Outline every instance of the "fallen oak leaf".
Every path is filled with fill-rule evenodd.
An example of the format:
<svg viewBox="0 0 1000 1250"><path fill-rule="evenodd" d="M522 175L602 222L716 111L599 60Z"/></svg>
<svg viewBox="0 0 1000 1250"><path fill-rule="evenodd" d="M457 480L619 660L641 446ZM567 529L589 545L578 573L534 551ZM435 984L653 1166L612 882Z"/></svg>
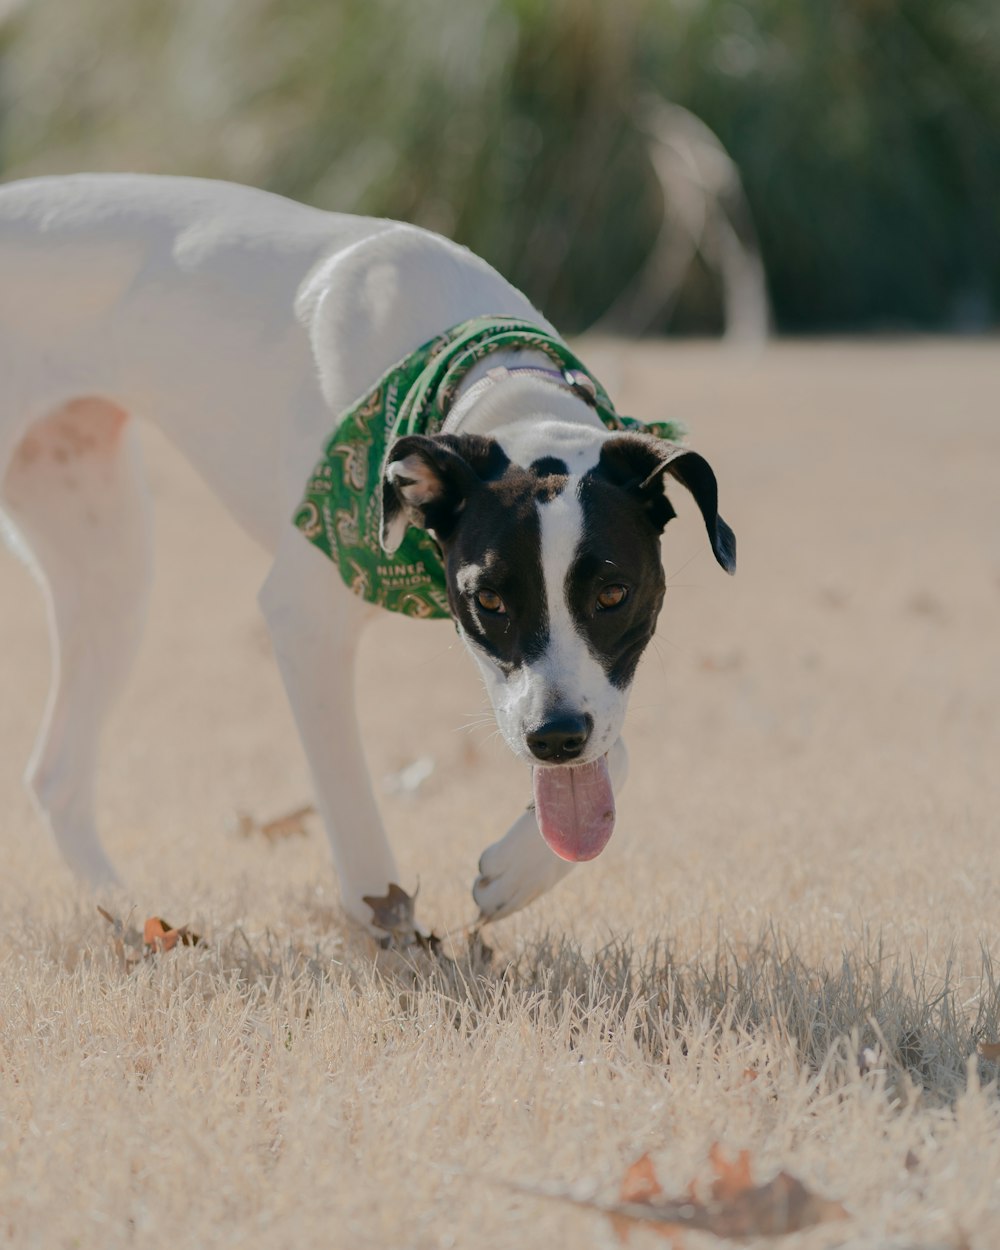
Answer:
<svg viewBox="0 0 1000 1250"><path fill-rule="evenodd" d="M144 926L143 941L147 954L165 952L171 950L179 943L183 945L202 945L202 938L185 927L175 928L161 918L153 916L147 919Z"/></svg>
<svg viewBox="0 0 1000 1250"><path fill-rule="evenodd" d="M709 1233L719 1238L735 1240L782 1236L819 1224L849 1218L843 1204L812 1193L800 1180L783 1171L761 1186L752 1185L748 1152L742 1152L734 1163L725 1162L716 1144L709 1153L717 1174L712 1186L712 1200L706 1204L695 1199L693 1188L686 1197L678 1199L659 1199L651 1184L659 1185L651 1166L635 1174L633 1193L639 1195L630 1200L611 1203L580 1197L571 1193L513 1185L518 1191L597 1210L610 1217L620 1238L630 1223L643 1223L675 1243L679 1234L688 1230ZM642 1182L645 1174L648 1196L643 1196Z"/></svg>
<svg viewBox="0 0 1000 1250"><path fill-rule="evenodd" d="M395 883L390 883L385 896L363 896L362 901L372 910L372 924L392 936L415 932L415 903L418 891L412 897Z"/></svg>
<svg viewBox="0 0 1000 1250"><path fill-rule="evenodd" d="M390 883L385 896L363 896L362 900L372 911L372 924L387 934L382 943L386 948L400 950L416 945L434 954L440 952L441 940L434 934L426 931L417 925L415 918L415 904L419 888L411 896L395 883Z"/></svg>
<svg viewBox="0 0 1000 1250"><path fill-rule="evenodd" d="M311 804L307 804L288 813L265 822L261 822L246 812L238 811L233 820L235 831L244 837L250 837L257 833L262 834L270 843L296 836L306 836L308 832L306 819L316 814L316 808Z"/></svg>
<svg viewBox="0 0 1000 1250"><path fill-rule="evenodd" d="M177 943L177 931L173 929L159 917L150 917L145 921L143 935L144 945L154 951L168 951Z"/></svg>
<svg viewBox="0 0 1000 1250"><path fill-rule="evenodd" d="M628 1204L649 1204L663 1193L650 1154L646 1152L632 1163L626 1172L619 1190L619 1203ZM628 1244L631 1222L613 1214L610 1222L621 1244ZM656 1229L664 1236L670 1239L676 1250L680 1250L681 1244L669 1229Z"/></svg>
<svg viewBox="0 0 1000 1250"><path fill-rule="evenodd" d="M619 1202L651 1202L664 1192L659 1182L650 1156L648 1151L631 1164L623 1179L619 1194Z"/></svg>
<svg viewBox="0 0 1000 1250"><path fill-rule="evenodd" d="M1000 1062L1000 1042L980 1042L978 1048L978 1053L983 1059L994 1062Z"/></svg>
<svg viewBox="0 0 1000 1250"><path fill-rule="evenodd" d="M307 804L284 815L260 825L260 831L268 840L273 842L295 836L306 836L308 832L306 825L306 819L315 814L316 808L311 804Z"/></svg>
<svg viewBox="0 0 1000 1250"><path fill-rule="evenodd" d="M528 1184L490 1176L481 1178L519 1194L596 1211L609 1217L615 1227L619 1228L619 1220L628 1224L636 1223L652 1226L654 1231L665 1237L674 1238L683 1231L696 1227L689 1217L694 1204L685 1200L659 1204L640 1202L607 1202L563 1189ZM674 1218L670 1218L670 1213L675 1211L681 1213Z"/></svg>
<svg viewBox="0 0 1000 1250"><path fill-rule="evenodd" d="M769 1182L760 1186L750 1186L721 1200L716 1207L707 1209L701 1227L718 1237L747 1238L762 1236L782 1236L824 1223L847 1218L847 1212L839 1202L823 1198L809 1191L803 1183L785 1171L781 1171Z"/></svg>
<svg viewBox="0 0 1000 1250"><path fill-rule="evenodd" d="M728 1202L742 1195L752 1187L749 1151L744 1150L739 1153L735 1163L730 1163L724 1157L717 1141L709 1149L709 1159L716 1172L716 1179L712 1182L711 1191L713 1198L720 1202Z"/></svg>

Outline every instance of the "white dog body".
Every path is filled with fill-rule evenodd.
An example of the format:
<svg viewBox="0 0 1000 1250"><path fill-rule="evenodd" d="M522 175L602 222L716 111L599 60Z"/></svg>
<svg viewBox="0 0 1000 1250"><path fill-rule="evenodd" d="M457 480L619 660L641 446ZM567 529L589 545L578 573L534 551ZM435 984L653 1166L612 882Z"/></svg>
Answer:
<svg viewBox="0 0 1000 1250"><path fill-rule="evenodd" d="M89 174L0 186L0 506L23 541L47 592L56 664L52 692L28 781L67 861L96 884L115 880L96 833L93 792L100 728L136 650L151 570L147 501L132 416L152 420L176 444L246 530L275 556L260 600L315 783L347 910L364 923L372 918L363 896L383 894L398 877L367 779L353 704L353 660L359 630L373 609L354 597L333 568L290 523L305 483L339 416L402 357L444 330L482 314L516 317L552 329L522 295L469 251L411 225L320 212L250 188L198 180ZM619 737L633 664L617 675L594 638L582 636L569 590L587 520L585 482L613 437L578 394L523 369L494 386L475 384L505 360L491 359L473 372L446 426L453 460L468 446L497 445L510 466L503 489L529 465L557 463L564 472L534 478L542 576L532 595L545 601L544 624L524 653L499 655L486 580L502 556L466 519L458 529L463 551L425 518L441 482L420 441L390 458L385 487L401 509L392 530L424 523L448 553L458 626L481 668L506 741L550 783L562 764L608 767L617 785L624 779L624 752ZM474 893L485 917L507 914L553 884L571 866L541 839L531 809L484 855ZM543 740L553 715L569 710L588 723L582 734ZM515 615L497 598L508 635ZM722 563L727 530L712 539ZM660 609L654 586L644 614ZM590 858L584 848L570 848L570 858ZM466 516L482 513L476 496Z"/></svg>

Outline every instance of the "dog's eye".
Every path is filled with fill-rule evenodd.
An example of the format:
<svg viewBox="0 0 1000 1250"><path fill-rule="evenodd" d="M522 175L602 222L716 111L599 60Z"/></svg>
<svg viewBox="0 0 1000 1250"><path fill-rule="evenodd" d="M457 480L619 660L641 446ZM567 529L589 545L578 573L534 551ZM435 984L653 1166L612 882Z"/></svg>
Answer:
<svg viewBox="0 0 1000 1250"><path fill-rule="evenodd" d="M616 584L605 586L597 596L597 606L599 611L606 611L620 606L627 599L628 589L624 585Z"/></svg>
<svg viewBox="0 0 1000 1250"><path fill-rule="evenodd" d="M506 608L502 599L496 592L488 589L482 589L477 592L476 598L479 605L485 612L496 615L506 615Z"/></svg>

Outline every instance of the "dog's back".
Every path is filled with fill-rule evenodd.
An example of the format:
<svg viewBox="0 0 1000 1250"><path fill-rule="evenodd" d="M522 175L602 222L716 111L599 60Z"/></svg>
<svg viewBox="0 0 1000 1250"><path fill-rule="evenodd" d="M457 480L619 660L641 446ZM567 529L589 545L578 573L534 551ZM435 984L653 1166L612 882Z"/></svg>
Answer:
<svg viewBox="0 0 1000 1250"><path fill-rule="evenodd" d="M83 175L66 178L46 178L0 187L0 342L0 440L10 436L12 426L44 414L62 400L89 393L111 394L129 409L156 418L163 402L199 409L199 420L222 415L223 404L238 405L242 397L232 395L233 377L246 376L245 359L259 362L261 353L287 353L290 344L308 350L293 316L297 288L314 263L372 229L364 220L322 212L250 188L197 180L124 175Z"/></svg>
<svg viewBox="0 0 1000 1250"><path fill-rule="evenodd" d="M85 175L34 180L0 189L0 476L27 429L81 398L105 397L127 414L153 420L182 449L245 529L269 546L288 506L274 495L274 466L281 454L282 422L294 419L296 406L322 404L308 337L295 312L298 289L315 265L371 232L377 223L309 208L254 189L202 180L124 175ZM238 476L230 471L233 440L239 440L244 467Z"/></svg>

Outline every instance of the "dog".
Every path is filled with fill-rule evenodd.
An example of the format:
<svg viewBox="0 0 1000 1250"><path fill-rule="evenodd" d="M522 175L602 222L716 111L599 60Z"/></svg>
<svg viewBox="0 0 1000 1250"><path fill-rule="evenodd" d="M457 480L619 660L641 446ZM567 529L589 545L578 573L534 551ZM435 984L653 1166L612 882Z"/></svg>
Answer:
<svg viewBox="0 0 1000 1250"><path fill-rule="evenodd" d="M354 707L353 667L360 630L376 611L291 520L341 418L397 362L451 329L487 316L512 320L558 342L554 329L517 289L470 251L414 225L324 212L248 187L195 179L132 175L74 175L0 186L0 510L46 591L55 659L52 692L26 781L67 863L96 887L117 881L95 824L94 788L101 728L137 649L151 576L149 506L134 418L150 419L177 446L243 528L274 556L259 599L314 783L347 914L371 928L378 923L371 900L389 896L399 877L368 779ZM659 535L674 513L664 489L665 477L688 487L700 508L715 558L732 573L736 540L718 512L715 474L699 455L636 429L610 428L597 412L590 376L555 366L546 352L523 346L486 355L461 379L441 429L392 437L360 509L376 514L387 561L410 533L440 562L445 608L479 668L504 740L533 773L533 801L504 836L484 851L472 893L484 921L506 916L552 887L575 863L596 857L610 837L627 758L621 734L631 682L664 600Z"/></svg>

